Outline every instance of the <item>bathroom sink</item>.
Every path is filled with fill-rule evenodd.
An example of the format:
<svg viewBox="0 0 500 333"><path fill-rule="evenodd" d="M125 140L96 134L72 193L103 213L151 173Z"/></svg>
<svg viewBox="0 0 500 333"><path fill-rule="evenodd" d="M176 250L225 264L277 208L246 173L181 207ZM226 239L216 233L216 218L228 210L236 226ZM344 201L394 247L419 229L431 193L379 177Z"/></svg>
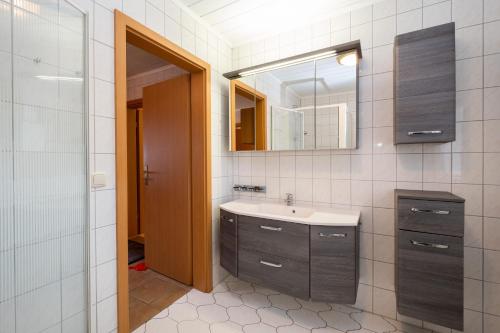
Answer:
<svg viewBox="0 0 500 333"><path fill-rule="evenodd" d="M220 208L235 214L278 220L314 225L349 226L357 226L359 222L360 212L356 210L331 208L325 207L313 207L287 206L282 204L245 200L240 199L222 204Z"/></svg>

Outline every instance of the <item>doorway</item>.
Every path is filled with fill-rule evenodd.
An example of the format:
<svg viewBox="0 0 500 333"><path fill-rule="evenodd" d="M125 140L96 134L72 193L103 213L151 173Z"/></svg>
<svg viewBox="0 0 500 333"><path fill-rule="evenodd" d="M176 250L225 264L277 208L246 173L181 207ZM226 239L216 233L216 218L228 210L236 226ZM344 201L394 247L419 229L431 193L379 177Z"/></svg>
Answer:
<svg viewBox="0 0 500 333"><path fill-rule="evenodd" d="M208 64L192 55L120 12L115 10L116 148L117 176L117 245L118 267L118 329L120 333L127 333L162 310L192 287L207 292L212 290L210 140L210 68Z"/></svg>

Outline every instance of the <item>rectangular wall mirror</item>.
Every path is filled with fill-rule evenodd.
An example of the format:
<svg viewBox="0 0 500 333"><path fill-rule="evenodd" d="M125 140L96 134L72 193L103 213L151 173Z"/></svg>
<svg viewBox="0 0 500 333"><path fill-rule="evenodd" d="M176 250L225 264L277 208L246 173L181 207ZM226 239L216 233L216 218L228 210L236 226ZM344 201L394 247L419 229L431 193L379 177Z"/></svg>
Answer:
<svg viewBox="0 0 500 333"><path fill-rule="evenodd" d="M357 41L301 55L231 72L223 75L231 80L229 98L230 147L230 151L272 151L328 149L353 149L357 148L358 65L361 54L360 43Z"/></svg>

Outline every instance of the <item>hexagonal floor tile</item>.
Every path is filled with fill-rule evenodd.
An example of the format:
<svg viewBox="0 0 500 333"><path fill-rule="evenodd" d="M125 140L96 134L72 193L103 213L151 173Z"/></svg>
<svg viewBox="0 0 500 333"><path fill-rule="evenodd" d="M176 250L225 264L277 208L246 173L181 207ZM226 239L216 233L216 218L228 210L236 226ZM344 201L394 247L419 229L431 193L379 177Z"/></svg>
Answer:
<svg viewBox="0 0 500 333"><path fill-rule="evenodd" d="M165 318L161 319L153 319L149 321L145 324L145 332L150 333L177 333L177 323L173 320L169 318Z"/></svg>
<svg viewBox="0 0 500 333"><path fill-rule="evenodd" d="M228 290L227 286L225 282L222 282L215 286L212 292L213 293L218 293L228 291Z"/></svg>
<svg viewBox="0 0 500 333"><path fill-rule="evenodd" d="M197 307L197 311L199 315L199 319L209 323L223 322L227 320L229 318L225 308L217 304L212 304L208 305L204 305Z"/></svg>
<svg viewBox="0 0 500 333"><path fill-rule="evenodd" d="M235 323L228 321L227 322L217 323L210 325L210 329L212 333L243 333L243 328L239 325Z"/></svg>
<svg viewBox="0 0 500 333"><path fill-rule="evenodd" d="M256 309L270 306L271 304L267 296L257 293L252 293L248 294L245 294L241 296L243 303L248 306Z"/></svg>
<svg viewBox="0 0 500 333"><path fill-rule="evenodd" d="M396 329L395 327L381 317L370 313L363 312L361 313L355 313L351 315L353 319L357 321L362 327L371 331L382 333L382 332L386 332L395 331Z"/></svg>
<svg viewBox="0 0 500 333"><path fill-rule="evenodd" d="M263 308L256 310L261 319L263 323L265 323L274 327L285 326L293 324L293 322L287 314L286 311L277 308L271 307Z"/></svg>
<svg viewBox="0 0 500 333"><path fill-rule="evenodd" d="M144 333L145 331L145 324L143 324L133 331L133 333Z"/></svg>
<svg viewBox="0 0 500 333"><path fill-rule="evenodd" d="M277 295L273 295L269 296L269 299L274 307L277 307L284 310L298 309L302 306L295 300L295 298L284 294L281 294Z"/></svg>
<svg viewBox="0 0 500 333"><path fill-rule="evenodd" d="M212 294L208 293L204 293L200 291L193 289L187 294L187 301L192 304L197 305L202 305L213 304L215 303L215 299L214 299Z"/></svg>
<svg viewBox="0 0 500 333"><path fill-rule="evenodd" d="M254 288L256 292L267 296L270 295L278 295L281 293L274 290L266 288L256 285L254 285Z"/></svg>
<svg viewBox="0 0 500 333"><path fill-rule="evenodd" d="M259 324L254 324L248 325L243 327L243 331L246 333L276 333L276 329L273 327L263 323L257 323Z"/></svg>
<svg viewBox="0 0 500 333"><path fill-rule="evenodd" d="M193 321L184 321L178 324L178 332L181 333L210 333L209 325L206 323L199 320L195 320Z"/></svg>
<svg viewBox="0 0 500 333"><path fill-rule="evenodd" d="M295 323L301 326L310 330L314 328L320 328L326 326L326 322L319 317L317 313L307 309L301 309L297 310L288 310L288 314L292 319Z"/></svg>
<svg viewBox="0 0 500 333"><path fill-rule="evenodd" d="M250 283L238 280L239 281L231 281L226 283L230 291L231 291L238 294L244 294L251 293L255 292L253 287Z"/></svg>
<svg viewBox="0 0 500 333"><path fill-rule="evenodd" d="M357 322L352 319L349 315L341 312L331 311L321 312L320 311L319 316L328 323L327 325L341 331L356 330L361 329L361 325Z"/></svg>
<svg viewBox="0 0 500 333"><path fill-rule="evenodd" d="M279 333L310 333L311 331L300 326L293 324L295 325L287 326L283 326L278 328L277 331Z"/></svg>
<svg viewBox="0 0 500 333"><path fill-rule="evenodd" d="M217 293L213 295L216 301L216 303L220 305L225 307L236 306L242 305L242 301L239 295L229 292L223 292L221 293Z"/></svg>
<svg viewBox="0 0 500 333"><path fill-rule="evenodd" d="M340 331L336 329L329 327L324 327L326 328L322 328L314 329L310 332L315 333L345 333L342 331Z"/></svg>
<svg viewBox="0 0 500 333"><path fill-rule="evenodd" d="M198 316L195 306L189 303L182 303L178 304L174 304L169 307L169 317L167 317L179 322L187 320L193 320L197 318Z"/></svg>
<svg viewBox="0 0 500 333"><path fill-rule="evenodd" d="M230 319L230 321L237 323L241 325L246 325L260 322L260 319L256 312L256 310L247 306L243 305L238 307L231 307L227 309Z"/></svg>
<svg viewBox="0 0 500 333"><path fill-rule="evenodd" d="M332 308L332 310L339 312L342 312L348 314L354 313L358 313L363 312L362 310L358 309L348 306L340 304L331 304Z"/></svg>
<svg viewBox="0 0 500 333"><path fill-rule="evenodd" d="M332 309L330 305L328 304L329 303L308 301L300 299L296 299L302 306L302 307L316 312L323 311L328 311Z"/></svg>

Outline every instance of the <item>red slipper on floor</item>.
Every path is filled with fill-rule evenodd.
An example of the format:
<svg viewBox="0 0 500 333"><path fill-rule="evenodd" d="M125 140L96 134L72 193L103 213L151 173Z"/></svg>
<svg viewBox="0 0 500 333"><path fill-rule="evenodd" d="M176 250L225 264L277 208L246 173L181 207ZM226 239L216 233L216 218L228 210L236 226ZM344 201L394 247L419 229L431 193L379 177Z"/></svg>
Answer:
<svg viewBox="0 0 500 333"><path fill-rule="evenodd" d="M138 271L144 271L148 269L146 265L144 264L146 263L138 263L138 264L131 266L129 266L129 270L130 269Z"/></svg>

